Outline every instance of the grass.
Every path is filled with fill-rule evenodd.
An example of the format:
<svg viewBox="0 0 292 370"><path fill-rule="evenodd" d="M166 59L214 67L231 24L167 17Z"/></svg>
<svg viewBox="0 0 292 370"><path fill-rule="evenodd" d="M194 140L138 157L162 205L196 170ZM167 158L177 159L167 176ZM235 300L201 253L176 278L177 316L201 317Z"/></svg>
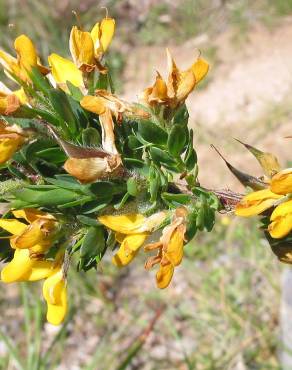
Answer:
<svg viewBox="0 0 292 370"><path fill-rule="evenodd" d="M72 269L69 283L71 310L71 318L65 326L55 333L43 321L44 312L36 291L29 285L22 286L22 302L10 303L7 310L7 298L2 305L2 318L5 310L6 323L2 323L1 337L7 352L1 359L2 368L28 370L54 369L61 363L68 368L76 366L83 370L97 369L101 370L142 369L183 369L214 370L234 368L241 362L249 369L280 369L277 358L277 350L280 346L278 323L278 308L280 296L279 280L281 267L272 254L266 242L259 234L255 223L234 219L227 227L219 222L214 233L206 236L199 235L193 244L185 248L185 258L181 267L177 269L172 285L166 290L158 291L154 286L153 274L144 271L142 266L145 258L143 254L128 268L118 271L108 262L104 263L101 271L79 276ZM9 313L23 306L15 316ZM1 286L2 296L6 287ZM11 327L14 320L14 331Z"/></svg>

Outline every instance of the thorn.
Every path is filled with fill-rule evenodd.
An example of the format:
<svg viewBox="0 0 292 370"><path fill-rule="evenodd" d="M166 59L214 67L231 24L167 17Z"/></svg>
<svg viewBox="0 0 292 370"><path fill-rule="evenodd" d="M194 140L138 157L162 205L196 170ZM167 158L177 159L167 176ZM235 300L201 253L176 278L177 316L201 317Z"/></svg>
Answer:
<svg viewBox="0 0 292 370"><path fill-rule="evenodd" d="M216 151L218 155L222 158L225 163L229 163L227 161L219 151L212 143L210 146L210 147Z"/></svg>

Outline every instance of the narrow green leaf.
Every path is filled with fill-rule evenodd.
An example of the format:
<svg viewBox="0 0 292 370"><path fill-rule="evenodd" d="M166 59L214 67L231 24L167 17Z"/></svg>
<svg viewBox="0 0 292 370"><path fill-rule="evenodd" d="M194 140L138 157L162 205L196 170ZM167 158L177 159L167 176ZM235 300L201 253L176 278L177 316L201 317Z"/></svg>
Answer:
<svg viewBox="0 0 292 370"><path fill-rule="evenodd" d="M52 105L52 106L59 117L62 121L67 122L69 131L73 134L77 132L78 123L76 122L76 118L73 112L67 96L63 91L55 89L50 89L48 92L49 98Z"/></svg>

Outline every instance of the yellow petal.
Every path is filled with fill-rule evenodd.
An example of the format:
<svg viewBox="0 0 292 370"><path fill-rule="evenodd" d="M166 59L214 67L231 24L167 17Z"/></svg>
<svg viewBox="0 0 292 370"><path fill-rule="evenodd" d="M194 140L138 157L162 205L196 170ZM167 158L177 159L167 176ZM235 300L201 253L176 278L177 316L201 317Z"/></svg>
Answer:
<svg viewBox="0 0 292 370"><path fill-rule="evenodd" d="M145 90L145 92L146 102L150 103L155 102L162 102L166 101L168 97L167 92L167 86L165 82L159 73L157 71L157 74L155 82L152 88L149 88Z"/></svg>
<svg viewBox="0 0 292 370"><path fill-rule="evenodd" d="M27 281L30 275L32 266L32 262L29 258L29 251L27 250L19 250L17 249L14 254L14 256L12 260L2 269L1 274L1 280L6 283L9 283L19 281Z"/></svg>
<svg viewBox="0 0 292 370"><path fill-rule="evenodd" d="M51 220L55 220L55 217L52 215L45 212L40 211L39 209L31 208L25 208L27 209L18 210L14 210L12 211L13 215L17 218L22 218L26 220L27 222L31 223L36 220L40 219Z"/></svg>
<svg viewBox="0 0 292 370"><path fill-rule="evenodd" d="M105 113L106 108L104 102L104 101L102 98L93 96L86 96L80 101L80 105L85 109L91 112L99 115Z"/></svg>
<svg viewBox="0 0 292 370"><path fill-rule="evenodd" d="M146 219L143 215L139 214L128 214L126 215L106 215L98 217L98 220L104 225L110 229L117 232L124 234L136 234L143 225Z"/></svg>
<svg viewBox="0 0 292 370"><path fill-rule="evenodd" d="M41 229L40 225L36 222L35 222L28 226L27 226L25 230L18 236L14 239L13 243L16 248L24 249L33 247L33 246L42 242L45 236Z"/></svg>
<svg viewBox="0 0 292 370"><path fill-rule="evenodd" d="M48 277L52 272L53 266L54 266L53 262L49 261L39 260L41 261L35 260L34 260L31 271L29 276L28 281L36 281L44 279ZM24 249L23 249L24 251L26 250Z"/></svg>
<svg viewBox="0 0 292 370"><path fill-rule="evenodd" d="M270 235L274 238L279 239L277 238L282 238L289 234L292 229L292 200L290 200L277 206L273 212L270 219L272 221L268 228Z"/></svg>
<svg viewBox="0 0 292 370"><path fill-rule="evenodd" d="M272 192L268 189L264 189L259 191L253 192L245 196L237 206L236 205L235 214L239 216L248 217L259 214L263 212L274 205L276 201L283 196L276 194Z"/></svg>
<svg viewBox="0 0 292 370"><path fill-rule="evenodd" d="M114 34L115 28L115 20L111 18L104 18L102 21L100 26L101 32L100 42L102 47L103 52L105 52L108 48L112 40Z"/></svg>
<svg viewBox="0 0 292 370"><path fill-rule="evenodd" d="M204 59L200 58L198 58L198 60L191 66L191 70L192 70L195 76L196 82L196 84L200 82L206 75L208 72L209 68L209 64Z"/></svg>
<svg viewBox="0 0 292 370"><path fill-rule="evenodd" d="M168 97L173 99L176 95L176 93L180 78L180 72L168 48L167 50L166 48L167 58L168 69L169 73L167 83Z"/></svg>
<svg viewBox="0 0 292 370"><path fill-rule="evenodd" d="M9 54L5 52L2 50L0 50L0 64L8 71L12 72L18 76L19 76L20 72L20 68L17 62L17 59L13 57Z"/></svg>
<svg viewBox="0 0 292 370"><path fill-rule="evenodd" d="M0 219L0 227L12 234L15 235L19 235L23 233L26 230L27 226L27 225L17 220L13 219Z"/></svg>
<svg viewBox="0 0 292 370"><path fill-rule="evenodd" d="M60 325L64 319L67 312L67 290L66 283L63 277L61 269L57 269L53 274L46 279L43 285L43 296L47 303L47 318L48 322L54 325Z"/></svg>
<svg viewBox="0 0 292 370"><path fill-rule="evenodd" d="M91 32L91 36L94 42L95 56L98 59L100 59L104 53L105 53L109 46L113 37L115 29L115 20L111 18L104 18L101 23L96 23Z"/></svg>
<svg viewBox="0 0 292 370"><path fill-rule="evenodd" d="M73 62L58 55L53 53L48 58L49 64L51 67L53 77L57 84L60 84L60 86L63 90L67 91L68 89L66 85L67 81L71 82L74 86L78 87L83 86L83 82L82 73Z"/></svg>
<svg viewBox="0 0 292 370"><path fill-rule="evenodd" d="M272 177L270 187L273 192L278 194L282 194L284 195L290 193L292 193L292 168L288 168L284 170L279 172L275 175Z"/></svg>
<svg viewBox="0 0 292 370"><path fill-rule="evenodd" d="M101 33L100 24L101 23L97 22L92 29L90 33L94 44L95 54L96 57L100 57L99 56L101 50L100 39Z"/></svg>
<svg viewBox="0 0 292 370"><path fill-rule="evenodd" d="M26 104L28 101L28 99L22 87L21 89L14 91L13 92L14 96L15 94L19 100L21 104Z"/></svg>
<svg viewBox="0 0 292 370"><path fill-rule="evenodd" d="M145 233L143 234L137 234L129 235L124 238L120 247L118 251L114 256L112 260L113 264L114 264L119 267L122 267L127 265L131 262L138 252L139 248L143 245L149 234Z"/></svg>
<svg viewBox="0 0 292 370"><path fill-rule="evenodd" d="M291 232L292 228L292 214L287 215L287 216L278 218L269 225L268 230L273 239L278 239L282 238L286 236Z"/></svg>
<svg viewBox="0 0 292 370"><path fill-rule="evenodd" d="M71 54L74 62L77 66L79 68L85 65L93 65L94 61L94 46L92 38L89 32L85 32L80 30L75 26L71 29L69 44Z"/></svg>
<svg viewBox="0 0 292 370"><path fill-rule="evenodd" d="M34 259L30 258L28 249L16 249L14 255L13 259L2 269L1 274L1 281L8 283L20 281L33 281L40 280L49 276L52 270L52 262L46 261L41 261Z"/></svg>
<svg viewBox="0 0 292 370"><path fill-rule="evenodd" d="M192 70L189 70L184 72L180 73L180 77L177 88L176 95L176 101L179 103L184 101L193 90L196 84L196 79L194 74Z"/></svg>
<svg viewBox="0 0 292 370"><path fill-rule="evenodd" d="M274 221L276 218L281 217L288 215L292 213L292 200L289 200L283 203L282 203L276 207L271 216L271 221Z"/></svg>
<svg viewBox="0 0 292 370"><path fill-rule="evenodd" d="M182 260L183 256L183 245L184 247L183 240L184 235L177 227L173 233L170 238L169 242L167 246L167 250L165 252L167 259L171 262L173 266L176 266L180 264Z"/></svg>
<svg viewBox="0 0 292 370"><path fill-rule="evenodd" d="M6 95L5 97L0 97L0 114L4 115L7 109L8 104Z"/></svg>
<svg viewBox="0 0 292 370"><path fill-rule="evenodd" d="M8 138L8 137L4 138L0 136L0 164L2 164L9 160L24 142L24 138L20 135L14 133L13 137Z"/></svg>
<svg viewBox="0 0 292 370"><path fill-rule="evenodd" d="M156 276L157 287L161 289L162 289L166 288L169 284L172 278L174 272L174 268L172 264L170 263L165 265L164 266L160 265L160 268L157 273Z"/></svg>
<svg viewBox="0 0 292 370"><path fill-rule="evenodd" d="M105 175L108 167L107 163L106 158L99 158L95 157L93 158L70 158L66 161L64 165L64 169L71 175L76 178L83 183L88 183L93 182Z"/></svg>
<svg viewBox="0 0 292 370"><path fill-rule="evenodd" d="M36 67L37 65L37 58L38 60L36 49L32 41L25 35L21 35L15 39L14 46L18 56L18 61L21 68L24 72L25 75L27 71L31 71L32 67Z"/></svg>
<svg viewBox="0 0 292 370"><path fill-rule="evenodd" d="M33 245L30 249L31 252L40 255L38 254L43 254L47 252L50 248L52 243L50 241L46 241L38 244Z"/></svg>

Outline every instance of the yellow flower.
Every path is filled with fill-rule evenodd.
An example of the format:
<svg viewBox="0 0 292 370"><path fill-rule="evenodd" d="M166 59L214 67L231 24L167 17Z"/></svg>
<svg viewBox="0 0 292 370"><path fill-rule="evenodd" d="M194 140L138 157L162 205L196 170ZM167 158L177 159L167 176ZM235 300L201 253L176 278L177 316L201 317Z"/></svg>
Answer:
<svg viewBox="0 0 292 370"><path fill-rule="evenodd" d="M270 188L272 192L285 195L285 194L292 193L292 168L288 168L286 169L281 171L272 177L270 185Z"/></svg>
<svg viewBox="0 0 292 370"><path fill-rule="evenodd" d="M288 235L292 229L292 200L289 198L292 193L292 169L288 168L279 172L273 176L270 182L270 188L254 192L246 195L236 207L235 213L240 216L249 217L249 216L258 215L272 207L276 206L270 217L271 222L268 228L268 230L272 238L279 239Z"/></svg>
<svg viewBox="0 0 292 370"><path fill-rule="evenodd" d="M95 61L94 54L94 44L90 33L83 31L79 30L75 25L71 30L69 44L71 54L74 62L77 67L82 71L86 72L90 72L95 68L94 61Z"/></svg>
<svg viewBox="0 0 292 370"><path fill-rule="evenodd" d="M167 82L163 79L159 73L157 73L156 81L152 87L145 89L142 98L145 103L152 106L160 105L164 105L171 108L175 108L184 102L188 96L199 82L204 78L208 71L209 67L208 63L203 58L199 58L185 71L180 71L176 65L169 51L167 49L168 68L169 72Z"/></svg>
<svg viewBox="0 0 292 370"><path fill-rule="evenodd" d="M112 94L105 90L99 89L95 91L95 96L88 95L81 99L80 104L83 108L89 111L98 115L103 114L108 108L115 117L118 123L122 121L122 115L124 114L129 117L144 119L149 118L149 113L141 109L134 105L124 101Z"/></svg>
<svg viewBox="0 0 292 370"><path fill-rule="evenodd" d="M62 266L59 266L52 271L50 275L46 279L43 285L43 296L47 303L47 318L48 322L54 325L58 325L61 324L65 317L67 312L67 290L66 281L62 270Z"/></svg>
<svg viewBox="0 0 292 370"><path fill-rule="evenodd" d="M10 238L10 244L13 249L29 249L30 253L34 253L38 254L46 252L52 243L52 238L53 234L56 229L56 219L51 215L35 209L28 209L13 211L12 212L16 219L0 219L0 227L12 234ZM17 220L19 218L25 219L29 224L24 223Z"/></svg>
<svg viewBox="0 0 292 370"><path fill-rule="evenodd" d="M140 214L116 215L118 216L109 215L101 216L97 218L103 225L116 232L116 240L121 244L119 249L111 261L119 267L125 266L131 262L138 252L140 247L143 245L147 238L164 220L166 216L165 212L159 212L147 218Z"/></svg>
<svg viewBox="0 0 292 370"><path fill-rule="evenodd" d="M55 82L62 89L67 92L68 90L67 81L71 82L76 87L84 88L84 84L83 80L82 73L73 62L58 55L54 53L48 57L48 61L51 68L51 72Z"/></svg>
<svg viewBox="0 0 292 370"><path fill-rule="evenodd" d="M83 77L83 72L88 73L92 72L96 66L101 73L106 73L107 69L99 62L107 49L113 36L115 27L115 21L110 18L104 18L102 22L95 25L90 33L80 30L75 26L71 29L69 44L71 54L74 62L60 56L54 53L49 56L48 59L54 81L61 88L68 93L67 80L75 86L81 88L82 92L86 92Z"/></svg>
<svg viewBox="0 0 292 370"><path fill-rule="evenodd" d="M0 49L0 64L2 64L4 68L7 72L9 76L13 79L13 74L22 80L30 83L29 71L30 73L33 67L38 68L41 73L45 75L45 74L49 73L49 69L48 69L41 64L34 44L26 35L21 35L15 39L14 45L17 55L17 59Z"/></svg>
<svg viewBox="0 0 292 370"><path fill-rule="evenodd" d="M282 198L282 195L277 194L273 193L270 189L260 190L246 195L236 207L235 214L239 216L248 217L261 214L261 213L270 208L280 199Z"/></svg>
<svg viewBox="0 0 292 370"><path fill-rule="evenodd" d="M91 35L94 45L94 49L95 59L100 60L105 52L106 52L112 40L115 30L115 19L105 17L99 24L99 22L95 24L95 25L91 31Z"/></svg>
<svg viewBox="0 0 292 370"><path fill-rule="evenodd" d="M100 151L98 155L93 153L87 153L85 157L74 157L74 155L67 160L64 165L64 169L71 175L78 179L81 183L88 183L93 182L99 179L106 178L113 174L118 175L123 169L121 157L117 150L115 145L114 124L110 110L107 108L99 117L102 130L102 146L103 152Z"/></svg>
<svg viewBox="0 0 292 370"><path fill-rule="evenodd" d="M273 212L270 218L271 222L268 228L268 230L270 234L273 238L278 239L282 238L286 236L291 232L292 228L292 200L283 203L277 206Z"/></svg>
<svg viewBox="0 0 292 370"><path fill-rule="evenodd" d="M88 32L80 30L75 26L71 29L69 45L71 54L74 62L79 69L84 72L91 72L97 65L97 67L101 73L105 73L107 69L99 63L103 55L107 49L110 44L114 34L115 27L115 23L114 19L110 18L105 18L100 23L96 23L91 32Z"/></svg>
<svg viewBox="0 0 292 370"><path fill-rule="evenodd" d="M25 136L23 135L21 130L18 127L14 126L7 126L4 122L0 121L0 164L3 164L12 157L17 150L21 147L25 140ZM0 99L0 115L1 113L1 97Z"/></svg>
<svg viewBox="0 0 292 370"><path fill-rule="evenodd" d="M5 86L1 81L0 83L0 115L8 115L15 112L21 105L27 103L27 98L22 87L21 89L14 91L12 91Z"/></svg>
<svg viewBox="0 0 292 370"><path fill-rule="evenodd" d="M30 249L16 249L14 253L13 259L2 269L1 274L1 280L6 283L18 282L23 281L35 281L43 279L50 275L52 271L53 266L53 262L44 260L38 256L30 256Z"/></svg>
<svg viewBox="0 0 292 370"><path fill-rule="evenodd" d="M185 223L187 214L187 210L183 207L176 209L176 211L172 223L164 228L159 242L149 244L144 247L146 251L158 250L157 256L150 257L146 263L145 268L149 269L158 263L160 266L156 276L156 280L158 288L163 289L167 287L171 281L174 272L174 268L181 263L183 256L183 251L185 239L186 226Z"/></svg>

